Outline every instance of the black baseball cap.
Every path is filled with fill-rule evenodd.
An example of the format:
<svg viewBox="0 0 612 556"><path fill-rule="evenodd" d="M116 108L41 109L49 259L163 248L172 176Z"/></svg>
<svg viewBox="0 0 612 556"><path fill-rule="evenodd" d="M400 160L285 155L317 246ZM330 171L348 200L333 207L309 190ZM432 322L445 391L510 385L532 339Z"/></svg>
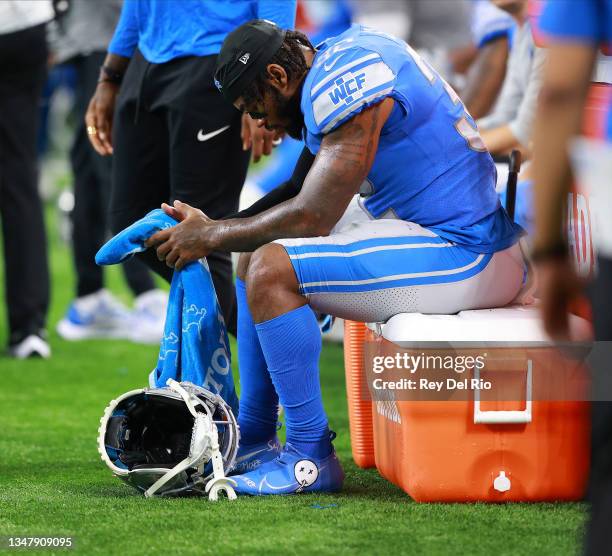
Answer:
<svg viewBox="0 0 612 556"><path fill-rule="evenodd" d="M214 81L216 86L225 98L232 103L242 94L253 81L257 75L263 71L276 53L281 47L285 37L285 31L269 20L256 19L243 24L227 35L224 41L218 57Z"/></svg>

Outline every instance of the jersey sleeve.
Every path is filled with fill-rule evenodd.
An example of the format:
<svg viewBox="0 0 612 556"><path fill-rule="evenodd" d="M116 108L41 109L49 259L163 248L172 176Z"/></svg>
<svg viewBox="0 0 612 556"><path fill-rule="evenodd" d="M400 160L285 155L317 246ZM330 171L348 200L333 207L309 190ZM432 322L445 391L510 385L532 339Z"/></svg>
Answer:
<svg viewBox="0 0 612 556"><path fill-rule="evenodd" d="M547 0L539 20L539 30L544 33L546 39L554 38L564 40L572 40L592 44L596 44L610 40L612 37L604 37L603 24L606 15L611 17L612 14L600 13L605 11L599 8L604 4L604 0L583 0L578 7L575 0Z"/></svg>
<svg viewBox="0 0 612 556"><path fill-rule="evenodd" d="M343 49L340 42L328 52L324 51L318 58L312 68L313 76L305 85L308 89L305 97L306 101L303 105L306 127L309 132L315 135L323 135L331 132L367 107L378 102L392 93L396 82L396 74L377 52L359 47L351 47Z"/></svg>
<svg viewBox="0 0 612 556"><path fill-rule="evenodd" d="M474 44L480 49L488 43L500 37L508 36L514 24L512 19L509 15L492 4L487 0L477 0L473 6L471 31Z"/></svg>
<svg viewBox="0 0 612 556"><path fill-rule="evenodd" d="M138 8L137 2L131 1L124 2L119 20L115 29L113 37L108 48L108 52L114 54L125 57L131 57L139 41Z"/></svg>

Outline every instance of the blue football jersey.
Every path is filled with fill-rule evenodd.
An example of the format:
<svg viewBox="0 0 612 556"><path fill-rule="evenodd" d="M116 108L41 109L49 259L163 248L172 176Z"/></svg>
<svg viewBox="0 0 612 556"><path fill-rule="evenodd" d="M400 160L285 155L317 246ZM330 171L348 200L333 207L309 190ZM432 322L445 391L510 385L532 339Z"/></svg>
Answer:
<svg viewBox="0 0 612 556"><path fill-rule="evenodd" d="M579 7L574 0L549 0L546 4L539 20L539 27L547 36L556 38L555 42L574 41L601 46L602 50L608 55L612 54L612 0L581 0ZM612 94L606 117L606 139L612 142Z"/></svg>
<svg viewBox="0 0 612 556"><path fill-rule="evenodd" d="M312 66L304 82L301 105L305 120L304 140L313 155L318 152L323 137L369 106L389 97L395 100L394 109L383 127L373 165L367 177L369 193L364 202L365 207L374 218L395 216L428 227L449 240L483 253L493 252L510 247L516 240L522 229L510 221L495 192L496 171L493 161L481 139L475 123L452 88L404 41L356 24L345 32L320 44Z"/></svg>

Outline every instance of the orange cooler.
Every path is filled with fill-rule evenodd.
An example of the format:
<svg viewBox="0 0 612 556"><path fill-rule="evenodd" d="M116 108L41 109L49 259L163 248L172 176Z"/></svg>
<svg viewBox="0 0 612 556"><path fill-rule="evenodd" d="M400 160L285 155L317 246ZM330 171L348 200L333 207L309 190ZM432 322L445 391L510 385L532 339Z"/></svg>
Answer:
<svg viewBox="0 0 612 556"><path fill-rule="evenodd" d="M474 341L531 342L545 339L536 308L510 307L481 311L468 311L455 315L428 315L412 314L396 315L384 326L345 322L345 366L353 458L360 467L376 467L383 476L402 488L418 501L516 501L577 500L583 496L588 466L590 419L588 403L565 401L532 401L528 422L487 423L475 418L474 401L412 402L383 399L373 402L368 399L364 363L364 342L378 342L384 351L385 345L428 340L452 341L458 334L463 341L467 330ZM582 277L588 278L594 269L595 251L591 237L591 221L588 198L579 188L575 188L569 199L567 227L572 256ZM585 107L584 134L590 137L602 137L604 117L612 95L611 85L593 84ZM582 298L572 309L575 315L590 318L588 303ZM578 335L584 337L589 324L576 316L572 321L573 326L582 330ZM505 407L491 410L504 417ZM524 412L527 406L509 411ZM550 357L559 357L551 348Z"/></svg>
<svg viewBox="0 0 612 556"><path fill-rule="evenodd" d="M372 406L375 463L381 475L402 488L416 501L429 502L580 500L584 494L588 468L590 422L589 403L582 401L538 401L534 398L546 381L532 376L530 366L525 371L525 390L522 401L483 401L471 399L462 401L399 401L377 397ZM516 307L481 311L466 311L457 315L398 315L376 331L368 331L376 353L394 346L409 348L412 342L491 341L533 342L545 340L535 308ZM552 348L541 348L534 357L545 358L550 368L555 357L563 365L562 356ZM571 324L580 336L588 335L589 324L575 316Z"/></svg>
<svg viewBox="0 0 612 556"><path fill-rule="evenodd" d="M362 323L344 320L344 350L345 370L351 442L353 459L360 468L370 468L375 466L373 439L371 402L367 398L367 386L365 381L364 358L363 350L366 337L371 338L371 332L367 330L366 325Z"/></svg>
<svg viewBox="0 0 612 556"><path fill-rule="evenodd" d="M584 496L588 468L589 408L586 402L534 402L530 424L474 424L473 402L397 402L403 426L395 430L405 459L401 475L393 481L418 502L527 501L578 500ZM390 427L387 423L377 423L376 430Z"/></svg>

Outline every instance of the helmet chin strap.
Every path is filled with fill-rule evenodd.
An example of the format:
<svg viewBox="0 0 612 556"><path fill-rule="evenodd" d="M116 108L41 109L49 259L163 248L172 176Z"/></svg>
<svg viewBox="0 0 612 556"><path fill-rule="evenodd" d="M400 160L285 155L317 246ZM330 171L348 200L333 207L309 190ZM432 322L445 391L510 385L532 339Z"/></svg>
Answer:
<svg viewBox="0 0 612 556"><path fill-rule="evenodd" d="M146 498L154 496L157 491L179 474L192 466L201 465L208 451L211 455L214 478L210 481L220 486L210 491L209 496L211 500L216 500L218 491L222 489L226 491L228 498L233 499L237 497L228 481L233 481L225 477L223 466L223 460L219 450L218 433L216 426L213 421L213 416L209 408L196 396L189 393L176 381L168 378L167 384L170 389L180 395L194 419L194 425L192 433L190 455L181 461L156 481L144 494ZM204 408L204 413L196 411L197 404Z"/></svg>

